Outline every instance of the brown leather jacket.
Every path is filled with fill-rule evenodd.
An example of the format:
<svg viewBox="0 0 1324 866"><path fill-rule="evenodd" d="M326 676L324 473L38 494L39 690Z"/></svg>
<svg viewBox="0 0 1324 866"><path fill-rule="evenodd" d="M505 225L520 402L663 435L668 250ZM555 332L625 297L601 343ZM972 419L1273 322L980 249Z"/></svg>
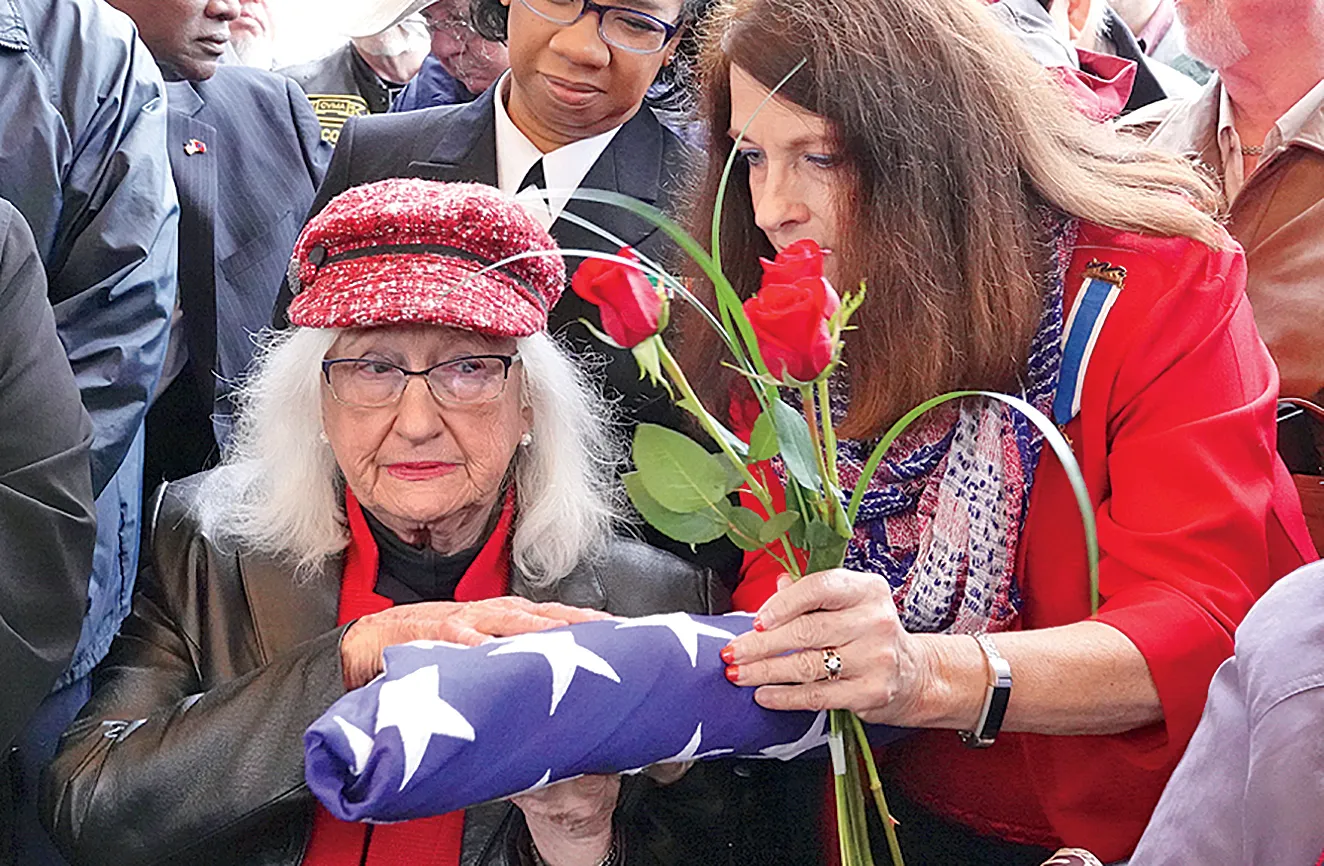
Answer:
<svg viewBox="0 0 1324 866"><path fill-rule="evenodd" d="M67 732L44 782L42 813L57 843L74 864L155 864L293 866L301 862L309 838L314 801L304 782L302 735L306 727L343 694L337 619L340 566L333 563L309 580L296 582L287 566L266 557L222 551L191 516L201 476L163 486L157 494L132 613L94 676L93 698ZM729 609L729 595L712 573L636 541L618 538L601 561L579 567L550 590L534 591L518 574L512 575L512 592L537 600L553 600L629 616L676 610L713 614ZM662 789L643 777L631 777L623 790L616 821L628 863L694 862L662 859L655 852L683 850L687 822L685 797L697 782ZM520 811L505 801L469 809L465 824L461 866L496 866L521 862L525 829Z"/></svg>
<svg viewBox="0 0 1324 866"><path fill-rule="evenodd" d="M1324 87L1317 87L1279 121L1282 145L1266 155L1229 203L1231 220L1228 229L1247 252L1247 291L1260 333L1279 367L1282 394L1319 401L1324 395L1324 140ZM1148 136L1149 143L1167 151L1194 156L1223 178L1224 171L1217 138L1222 86L1215 75L1196 98L1187 101L1169 100L1148 106L1121 119L1122 127Z"/></svg>

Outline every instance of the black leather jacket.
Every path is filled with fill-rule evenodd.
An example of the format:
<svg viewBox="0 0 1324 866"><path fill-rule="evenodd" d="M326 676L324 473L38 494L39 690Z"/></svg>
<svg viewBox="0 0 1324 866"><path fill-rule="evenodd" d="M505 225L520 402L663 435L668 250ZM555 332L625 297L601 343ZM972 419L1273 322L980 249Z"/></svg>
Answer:
<svg viewBox="0 0 1324 866"><path fill-rule="evenodd" d="M340 566L333 563L309 580L295 581L286 565L265 557L223 552L201 530L191 514L201 475L158 490L133 611L104 662L94 671L93 698L67 732L43 785L42 813L58 845L75 864L156 864L292 866L301 862L309 838L314 801L304 781L302 737L305 728L343 694L337 621ZM674 556L631 540L617 539L601 561L579 567L550 590L536 592L515 573L511 591L536 600L550 600L632 616L666 611L725 612L730 601L720 580ZM720 821L721 797L703 784L700 772L692 782L661 788L642 776L626 779L615 820L627 863L695 863L692 845L708 846L690 834L696 814ZM461 866L502 866L521 863L526 831L520 811L505 801L469 809L465 824Z"/></svg>

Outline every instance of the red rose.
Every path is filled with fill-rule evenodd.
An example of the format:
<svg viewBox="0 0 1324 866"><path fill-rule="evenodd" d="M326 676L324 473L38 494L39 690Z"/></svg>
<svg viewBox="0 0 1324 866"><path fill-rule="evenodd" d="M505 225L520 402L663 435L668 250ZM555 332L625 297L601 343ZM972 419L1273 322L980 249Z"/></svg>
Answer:
<svg viewBox="0 0 1324 866"><path fill-rule="evenodd" d="M829 321L840 307L840 299L822 273L823 253L812 240L797 242L779 253L775 262L763 261L765 272L761 288L755 296L745 301L743 307L756 335L763 358L773 376L781 380L789 378L802 382L813 381L830 365L835 352L835 341L828 327Z"/></svg>
<svg viewBox="0 0 1324 866"><path fill-rule="evenodd" d="M766 285L772 283L792 283L801 278L810 277L822 277L824 273L823 264L825 253L813 239L803 239L792 244L777 254L774 261L759 258L764 272L762 283Z"/></svg>
<svg viewBox="0 0 1324 866"><path fill-rule="evenodd" d="M602 259L590 258L583 262L572 277L572 289L578 296L599 307L603 331L621 348L632 348L657 333L664 324L666 294L651 282L641 269ZM617 255L635 261L639 261L631 248L625 247Z"/></svg>

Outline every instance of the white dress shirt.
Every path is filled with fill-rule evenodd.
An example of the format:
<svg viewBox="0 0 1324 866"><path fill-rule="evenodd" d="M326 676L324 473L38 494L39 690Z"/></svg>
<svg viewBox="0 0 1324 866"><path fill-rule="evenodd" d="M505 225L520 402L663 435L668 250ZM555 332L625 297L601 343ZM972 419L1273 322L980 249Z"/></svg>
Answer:
<svg viewBox="0 0 1324 866"><path fill-rule="evenodd" d="M568 144L544 154L515 126L506 109L505 101L509 88L509 71L503 75L496 90L495 109L495 140L498 187L502 192L515 196L546 229L562 214L572 192L578 188L593 165L603 153L619 130L619 126L600 134ZM543 162L546 189L529 188L517 193L518 188L528 172L540 158Z"/></svg>

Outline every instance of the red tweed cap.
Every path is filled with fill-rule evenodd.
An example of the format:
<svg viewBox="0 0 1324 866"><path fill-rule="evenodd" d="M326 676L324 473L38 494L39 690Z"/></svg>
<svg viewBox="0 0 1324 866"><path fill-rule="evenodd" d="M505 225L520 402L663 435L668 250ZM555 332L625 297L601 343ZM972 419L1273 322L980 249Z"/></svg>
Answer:
<svg viewBox="0 0 1324 866"><path fill-rule="evenodd" d="M546 329L548 313L565 288L565 265L559 254L523 258L482 272L513 255L533 251L558 251L557 245L544 228L513 199L486 185L409 179L393 179L351 188L330 201L305 227L295 247L289 270L290 286L296 295L289 308L289 320L294 326L320 328L362 327L398 323L435 323L497 336L527 336Z"/></svg>

